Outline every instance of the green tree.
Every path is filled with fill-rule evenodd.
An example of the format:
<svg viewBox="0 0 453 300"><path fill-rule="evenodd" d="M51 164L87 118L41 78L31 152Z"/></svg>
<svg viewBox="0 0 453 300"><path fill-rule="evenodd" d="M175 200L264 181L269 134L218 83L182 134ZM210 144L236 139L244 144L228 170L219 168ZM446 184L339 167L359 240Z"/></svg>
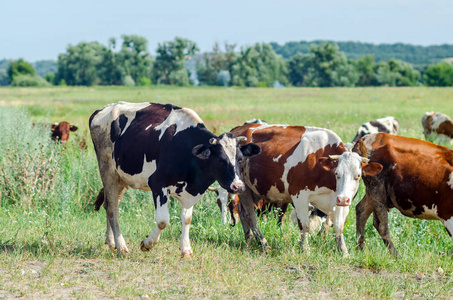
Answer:
<svg viewBox="0 0 453 300"><path fill-rule="evenodd" d="M288 79L290 83L294 86L309 86L308 82L310 82L314 72L313 65L313 54L303 54L299 52L293 56L289 59L288 66Z"/></svg>
<svg viewBox="0 0 453 300"><path fill-rule="evenodd" d="M21 58L22 59L14 60L16 61L11 61L8 66L7 73L8 79L10 83L13 81L14 77L21 75L35 75L35 71L31 64L27 62Z"/></svg>
<svg viewBox="0 0 453 300"><path fill-rule="evenodd" d="M97 71L98 66L102 60L102 55L105 51L106 47L96 42L89 42L91 43L82 42L75 46L69 45L65 54L59 54L58 63L58 71L56 76L56 80L58 83L63 79L67 85L79 85L90 86L99 83L99 77Z"/></svg>
<svg viewBox="0 0 453 300"><path fill-rule="evenodd" d="M369 86L376 85L375 73L376 63L374 57L371 55L365 55L356 62L355 65L359 76L357 84L359 86Z"/></svg>
<svg viewBox="0 0 453 300"><path fill-rule="evenodd" d="M349 67L347 67L348 62L344 53L338 51L338 45L334 43L328 43L328 42L321 45L313 45L310 47L310 51L313 55L313 68L315 72L314 81L311 85L322 87L342 86L343 85L354 86L355 82L353 76L348 77L353 74L353 70Z"/></svg>
<svg viewBox="0 0 453 300"><path fill-rule="evenodd" d="M116 44L116 38L110 38L108 48L102 48L100 54L101 60L97 68L98 72L98 76L100 81L99 84L104 85L122 85L122 74L120 66L118 64L118 58L114 51Z"/></svg>
<svg viewBox="0 0 453 300"><path fill-rule="evenodd" d="M425 70L424 77L424 81L427 86L438 86L442 87L449 86L453 86L453 64L446 62L442 62L438 64L430 66Z"/></svg>
<svg viewBox="0 0 453 300"><path fill-rule="evenodd" d="M272 86L276 80L286 85L287 81L286 75L287 71L286 65L281 56L276 54L270 45L265 43L260 44L256 43L253 47L242 48L240 53L232 67L233 85L254 87L257 86Z"/></svg>
<svg viewBox="0 0 453 300"><path fill-rule="evenodd" d="M189 84L189 75L187 70L185 67L186 60L190 58L199 51L199 49L195 42L177 36L174 41L168 41L158 45L157 54L154 65L154 70L155 80L158 84L183 85Z"/></svg>
<svg viewBox="0 0 453 300"><path fill-rule="evenodd" d="M146 77L151 78L151 73L152 59L147 49L147 40L143 37L135 35L122 35L123 42L121 49L117 55L116 62L112 59L107 62L112 65L110 68L111 76L116 79L116 74L117 70L113 69L113 65L117 64L121 71L123 80L128 74L137 83L141 83L141 78ZM113 47L116 43L112 38L110 41L110 46Z"/></svg>

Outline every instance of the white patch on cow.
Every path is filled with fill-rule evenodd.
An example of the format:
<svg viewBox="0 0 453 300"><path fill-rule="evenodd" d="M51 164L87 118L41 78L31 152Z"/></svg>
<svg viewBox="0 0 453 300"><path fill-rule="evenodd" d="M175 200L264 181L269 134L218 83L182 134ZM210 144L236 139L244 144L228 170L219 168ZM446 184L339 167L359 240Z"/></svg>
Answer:
<svg viewBox="0 0 453 300"><path fill-rule="evenodd" d="M273 199L273 203L275 201L285 201L288 197L286 193L282 193L277 189L276 185L272 185L266 194L266 197L269 199Z"/></svg>
<svg viewBox="0 0 453 300"><path fill-rule="evenodd" d="M450 173L448 182L446 183L451 187L449 188L453 189L453 172L451 173Z"/></svg>
<svg viewBox="0 0 453 300"><path fill-rule="evenodd" d="M423 205L423 209L424 209L423 213L419 216L417 216L417 218L431 220L439 220L439 218L437 210L437 205L434 205L430 208L429 208L425 205Z"/></svg>
<svg viewBox="0 0 453 300"><path fill-rule="evenodd" d="M273 159L274 162L278 162L279 160L282 156L282 155L281 153L278 157L274 158Z"/></svg>
<svg viewBox="0 0 453 300"><path fill-rule="evenodd" d="M141 189L147 191L151 190L148 185L148 178L157 170L156 159L149 162L146 161L146 156L144 156L143 169L141 173L137 174L131 175L123 171L120 166L117 170L118 174L124 182L128 184L131 187L135 189Z"/></svg>
<svg viewBox="0 0 453 300"><path fill-rule="evenodd" d="M327 214L334 211L336 203L336 192L326 187L319 187L317 185L313 191L306 189L300 191L293 200L295 202L300 200L297 199L308 199L308 203L312 204L316 207L322 211Z"/></svg>
<svg viewBox="0 0 453 300"><path fill-rule="evenodd" d="M128 120L125 127L122 132L126 132L125 131L135 117L138 110L142 109L151 105L149 102L140 103L136 103L122 102L109 104L103 107L96 115L93 119L91 125L92 127L97 126L101 127L107 134L110 134L110 124L115 120L121 115L125 115Z"/></svg>
<svg viewBox="0 0 453 300"><path fill-rule="evenodd" d="M218 194L218 198L221 204L221 212L222 222L223 224L227 224L228 220L227 219L227 210L228 198L229 194L227 190L221 187L216 187L217 189Z"/></svg>
<svg viewBox="0 0 453 300"><path fill-rule="evenodd" d="M188 192L187 193L186 187L187 189L187 183L183 182L178 184L183 184L185 185L181 188L176 186L170 186L166 187L166 190L169 191L169 194L180 202L182 206L186 209L190 209L196 202L200 200L203 195L202 193L200 194L193 195ZM183 191L178 191L181 190Z"/></svg>
<svg viewBox="0 0 453 300"><path fill-rule="evenodd" d="M153 126L152 125L151 123L150 125L149 125L145 128L145 132L146 131Z"/></svg>
<svg viewBox="0 0 453 300"><path fill-rule="evenodd" d="M290 169L296 166L300 163L304 163L308 156L308 155L316 152L320 149L322 149L329 145L332 146L336 144L339 145L341 141L337 134L330 130L321 128L313 127L305 127L305 132L301 137L301 141L297 146L292 155L288 157L288 158L284 165L284 171L281 180L284 182L286 191L288 188L288 184L287 177Z"/></svg>
<svg viewBox="0 0 453 300"><path fill-rule="evenodd" d="M193 110L186 108L182 108L180 109L172 110L168 117L159 125L155 127L155 130L160 130L161 132L159 136L159 141L167 129L168 128L176 123L176 129L174 135L175 135L179 132L191 127L196 127L200 123L204 123L201 119Z"/></svg>
<svg viewBox="0 0 453 300"><path fill-rule="evenodd" d="M452 217L447 220L442 220L442 222L443 224L450 234L453 241L453 217ZM451 254L453 254L453 250L450 250Z"/></svg>
<svg viewBox="0 0 453 300"><path fill-rule="evenodd" d="M399 122L392 116L388 116L388 117L377 119L376 122L377 122L384 126L390 134L392 134L396 135L398 132L399 126ZM395 128L396 126L396 130Z"/></svg>
<svg viewBox="0 0 453 300"><path fill-rule="evenodd" d="M343 198L341 197L349 198L351 202L359 187L360 180L357 180L357 175L361 175L361 169L362 159L357 153L351 152L345 152L340 155L338 162L338 165L335 172L338 176L336 179L337 197Z"/></svg>
<svg viewBox="0 0 453 300"><path fill-rule="evenodd" d="M235 138L229 138L226 134L223 138L219 140L220 145L222 146L227 156L230 163L234 168L235 172L235 177L231 185L231 186L236 185L242 185L243 183L239 176L237 174L236 170L237 148L237 142Z"/></svg>

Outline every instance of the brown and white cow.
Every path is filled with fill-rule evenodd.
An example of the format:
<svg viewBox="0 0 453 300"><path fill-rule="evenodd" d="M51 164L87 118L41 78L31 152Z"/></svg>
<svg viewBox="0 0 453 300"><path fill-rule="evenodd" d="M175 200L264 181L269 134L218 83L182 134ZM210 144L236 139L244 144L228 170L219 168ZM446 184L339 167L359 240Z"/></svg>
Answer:
<svg viewBox="0 0 453 300"><path fill-rule="evenodd" d="M246 191L239 194L239 215L244 230L246 241L250 242L254 236L259 240L263 247L267 247L267 241L257 227L256 216L254 212L254 203L262 199L272 203L282 204L293 203L303 230L301 234L301 249L308 249L308 240L305 235L310 231L309 220L309 204L311 203L328 215L332 216L337 244L344 254L348 253L343 236L343 229L352 200L358 189L362 171L370 175L375 173L374 164L367 164L367 159L346 150L342 141L333 131L321 128L297 126L247 124L235 128L230 132L237 136L246 136L248 142L252 141L261 147L262 153L244 160L241 170L242 178L246 185Z"/></svg>
<svg viewBox="0 0 453 300"><path fill-rule="evenodd" d="M356 207L358 244L361 249L364 244L364 234L366 221L373 212L373 223L391 253L398 257L399 255L391 240L388 225L388 210L395 207L404 215L413 218L433 220L441 220L451 237L453 233L453 151L445 147L417 139L390 135L381 133L366 136L352 149L365 157L367 152L370 161L381 164L383 168L381 173L372 177L364 175L363 180L366 187L366 194Z"/></svg>
<svg viewBox="0 0 453 300"><path fill-rule="evenodd" d="M424 130L423 132L426 140L433 142L440 143L453 143L453 124L452 119L448 116L442 113L436 112L426 112L422 118L422 125Z"/></svg>
<svg viewBox="0 0 453 300"><path fill-rule="evenodd" d="M77 131L78 127L65 121L59 123L55 123L51 125L51 133L52 131L51 138L54 140L64 143L68 142L70 131Z"/></svg>
<svg viewBox="0 0 453 300"><path fill-rule="evenodd" d="M392 116L381 118L362 124L359 128L356 135L351 143L355 144L359 139L368 134L376 133L381 132L397 135L399 131L399 122Z"/></svg>

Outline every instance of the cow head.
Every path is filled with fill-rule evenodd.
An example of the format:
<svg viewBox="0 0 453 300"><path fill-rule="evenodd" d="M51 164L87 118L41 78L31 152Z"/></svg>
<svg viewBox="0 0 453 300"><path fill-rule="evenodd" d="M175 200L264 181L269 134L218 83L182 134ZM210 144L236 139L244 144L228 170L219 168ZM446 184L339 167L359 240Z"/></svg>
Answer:
<svg viewBox="0 0 453 300"><path fill-rule="evenodd" d="M325 157L320 157L319 162L323 168L334 172L336 179L336 189L337 197L336 206L347 206L351 205L353 199L358 190L360 181L361 175L372 176L379 174L383 168L381 164L373 162L370 163L368 158L359 155L358 153L346 151L339 155L330 155L329 158Z"/></svg>
<svg viewBox="0 0 453 300"><path fill-rule="evenodd" d="M52 124L51 129L52 133L51 138L54 140L60 141L64 143L69 139L69 132L71 131L75 131L79 128L78 127L65 121L61 122Z"/></svg>
<svg viewBox="0 0 453 300"><path fill-rule="evenodd" d="M245 190L244 184L240 178L240 168L239 166L244 157L250 157L259 153L261 149L258 145L251 143L244 145L239 145L239 143L245 141L245 137L235 137L230 134L223 134L218 137L212 137L207 145L201 144L194 147L192 151L193 154L200 159L207 162L208 171L214 179L218 181L220 185L230 193L234 193L241 192Z"/></svg>

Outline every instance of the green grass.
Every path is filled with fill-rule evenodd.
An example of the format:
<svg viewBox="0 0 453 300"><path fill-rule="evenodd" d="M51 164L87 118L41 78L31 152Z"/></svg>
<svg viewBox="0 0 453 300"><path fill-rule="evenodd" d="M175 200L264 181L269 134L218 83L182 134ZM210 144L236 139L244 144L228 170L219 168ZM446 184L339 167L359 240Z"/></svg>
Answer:
<svg viewBox="0 0 453 300"><path fill-rule="evenodd" d="M149 252L140 252L140 242L154 227L154 209L150 193L128 189L121 203L120 225L130 251L129 255L121 256L109 251L104 244L106 216L104 210L95 213L91 206L101 186L95 156L88 135L88 119L91 113L109 103L120 101L149 101L173 104L193 108L213 131L221 133L252 118L260 118L272 123L283 123L324 127L334 130L346 141L352 140L359 125L366 121L393 114L401 123L401 135L422 138L421 118L425 111L437 111L453 115L453 89L413 88L297 89L176 88L166 87L138 88L106 87L84 88L0 88L0 109L9 114L7 106L24 107L33 121L69 121L79 126L79 131L71 135L68 145L58 150L59 165L54 192L50 191L46 199L31 197L33 205L5 200L5 194L1 194L0 223L0 297L69 298L292 298L376 298L451 298L453 287L453 259L444 255L452 246L452 242L440 222L408 219L395 210L390 213L390 227L392 238L402 257L397 260L390 256L369 219L366 228L366 246L363 252L356 249L354 206L365 192L362 185L351 210L345 229L345 236L350 258L345 260L336 248L333 233L325 238L315 236L310 239L310 254L300 252L300 233L289 219L290 211L283 226L279 227L274 216L259 220L261 229L273 250L264 254L256 243L246 247L240 224L235 227L221 225L219 212L213 195L209 193L195 206L191 230L191 239L194 255L191 259L181 259L178 247L181 232L179 203L174 201L170 208L171 225L164 230L159 244ZM19 156L27 154L28 145L8 146L4 135L0 135L2 156L15 148ZM78 143L87 138L88 150L79 149ZM17 124L12 122L21 131L23 123Z"/></svg>

